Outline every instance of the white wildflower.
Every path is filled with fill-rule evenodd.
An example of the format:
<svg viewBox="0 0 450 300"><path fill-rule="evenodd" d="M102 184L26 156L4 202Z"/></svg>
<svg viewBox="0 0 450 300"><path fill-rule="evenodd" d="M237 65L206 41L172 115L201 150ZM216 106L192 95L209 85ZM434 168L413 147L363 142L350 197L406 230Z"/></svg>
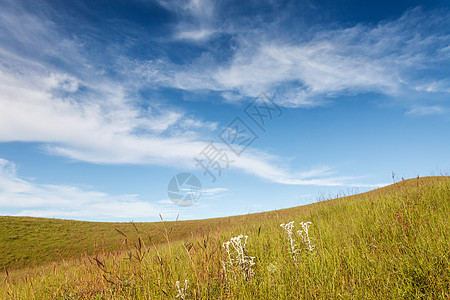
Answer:
<svg viewBox="0 0 450 300"><path fill-rule="evenodd" d="M293 258L294 261L296 261L296 255L298 252L297 246L294 239L294 235L293 231L294 225L294 221L292 221L286 224L280 224L280 226L284 228L288 236L290 248Z"/></svg>
<svg viewBox="0 0 450 300"><path fill-rule="evenodd" d="M302 229L297 231L297 232L300 236L302 238L303 242L306 246L306 249L310 251L313 251L315 247L315 245L312 245L309 235L309 226L313 223L309 222L301 222L300 224L302 227Z"/></svg>
<svg viewBox="0 0 450 300"><path fill-rule="evenodd" d="M290 251L292 253L293 259L295 262L297 258L296 254L300 251L299 250L295 240L295 237L293 229L294 229L294 221L292 221L286 224L280 224L280 226L284 228L288 236L289 241ZM308 251L313 251L316 245L312 245L311 240L309 236L309 226L313 223L309 222L300 222L300 227L301 225L302 229L297 231L298 235L301 237L302 241L306 246L305 249L310 250Z"/></svg>
<svg viewBox="0 0 450 300"><path fill-rule="evenodd" d="M276 265L272 263L267 267L267 270L271 273L275 273L278 269Z"/></svg>
<svg viewBox="0 0 450 300"><path fill-rule="evenodd" d="M189 295L188 292L188 280L185 280L185 284L184 287L181 287L180 285L180 281L176 281L176 283L175 283L178 293L175 297L175 298L179 298L183 300Z"/></svg>
<svg viewBox="0 0 450 300"><path fill-rule="evenodd" d="M232 269L236 268L243 272L244 276L246 280L251 279L254 274L254 272L251 266L255 265L254 260L255 257L251 257L247 255L246 247L248 236L241 235L231 238L230 241L223 243L223 247L224 247L227 253L228 257L228 262L224 264L225 273L227 270L226 265L228 264Z"/></svg>

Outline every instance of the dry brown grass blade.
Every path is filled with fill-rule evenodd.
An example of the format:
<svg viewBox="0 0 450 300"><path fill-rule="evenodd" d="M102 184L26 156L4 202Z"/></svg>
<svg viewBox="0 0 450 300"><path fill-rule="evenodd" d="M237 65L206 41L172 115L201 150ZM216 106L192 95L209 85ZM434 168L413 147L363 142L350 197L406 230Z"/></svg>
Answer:
<svg viewBox="0 0 450 300"><path fill-rule="evenodd" d="M148 238L150 243L152 243L152 239L148 233L147 231L146 234Z"/></svg>
<svg viewBox="0 0 450 300"><path fill-rule="evenodd" d="M169 296L167 292L162 289L159 289L165 294L163 295Z"/></svg>
<svg viewBox="0 0 450 300"><path fill-rule="evenodd" d="M127 235L123 232L116 228L114 228L118 233L122 235L126 238L128 238Z"/></svg>
<svg viewBox="0 0 450 300"><path fill-rule="evenodd" d="M7 268L4 268L5 272L5 277L4 282L7 283L9 279L9 273Z"/></svg>
<svg viewBox="0 0 450 300"><path fill-rule="evenodd" d="M116 283L112 281L105 277L107 276L103 275L103 277L107 282L115 285Z"/></svg>
<svg viewBox="0 0 450 300"><path fill-rule="evenodd" d="M137 233L141 233L140 232L137 227L133 221L131 221L131 223L135 229Z"/></svg>
<svg viewBox="0 0 450 300"><path fill-rule="evenodd" d="M108 271L105 264L98 259L97 257L93 257L93 260L96 262L99 269L106 273L110 274L112 273Z"/></svg>

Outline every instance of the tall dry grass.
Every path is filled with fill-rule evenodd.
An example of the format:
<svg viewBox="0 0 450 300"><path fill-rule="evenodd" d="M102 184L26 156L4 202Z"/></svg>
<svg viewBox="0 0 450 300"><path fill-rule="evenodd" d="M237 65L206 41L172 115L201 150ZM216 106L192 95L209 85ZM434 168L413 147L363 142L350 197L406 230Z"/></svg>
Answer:
<svg viewBox="0 0 450 300"><path fill-rule="evenodd" d="M288 216L282 213L260 214L249 222L225 229L217 228L204 231L201 235L174 241L171 236L170 223L161 223L166 242L163 246L152 243L152 239L135 225L134 232L139 238L129 239L129 232L120 232L123 239L121 247L114 254L97 245L94 255L81 257L77 260L55 264L50 268L29 273L25 280L15 281L5 274L1 297L15 299L176 299L224 299L380 299L384 298L401 299L449 299L450 281L450 224L448 218L450 214L450 182L447 177L437 180L416 180L411 184L405 185L399 184L389 187L389 193L372 193L317 203L309 208ZM241 234L248 236L245 248L245 256L254 257L251 277L244 272L234 272L231 277L224 264L229 257L223 243ZM302 246L301 240L297 235L295 259L284 229L279 224L291 222L311 222L308 233L314 247L313 252Z"/></svg>

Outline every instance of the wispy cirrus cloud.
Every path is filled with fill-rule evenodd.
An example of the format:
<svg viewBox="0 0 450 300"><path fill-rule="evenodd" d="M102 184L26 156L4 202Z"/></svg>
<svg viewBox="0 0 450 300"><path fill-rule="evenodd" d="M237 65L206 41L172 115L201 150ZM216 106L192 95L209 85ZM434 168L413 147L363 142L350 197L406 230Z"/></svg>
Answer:
<svg viewBox="0 0 450 300"><path fill-rule="evenodd" d="M430 93L443 93L448 94L450 86L442 77L449 76L450 54L448 47L450 40L450 30L441 30L450 27L447 11L438 11L426 12L419 8L406 11L400 18L375 24L358 24L350 27L309 29L305 28L306 34L297 28L280 32L278 27L272 30L270 24L264 24L259 28L252 26L245 28L245 22L238 24L222 24L221 33L231 35L235 43L232 52L226 62L211 55L203 55L190 64L179 65L165 59L140 61L135 69L142 78L159 85L188 91L207 90L222 92L226 99L231 93L242 98L252 97L263 91L273 96L278 103L290 107L308 107L321 105L328 99L343 95L373 92L396 98L403 98L419 91ZM407 106L418 105L412 101ZM236 30L241 24L244 28Z"/></svg>
<svg viewBox="0 0 450 300"><path fill-rule="evenodd" d="M195 168L193 157L202 151L209 143L200 140L195 136L164 136L160 134L162 130L170 125L174 120L163 122L139 116L143 113L133 109L121 101L121 89L111 86L107 94L110 98L95 102L81 103L70 98L61 99L53 97L52 93L42 89L47 81L52 82L49 88L60 85L59 80L44 78L36 79L40 88L26 87L24 78L16 81L6 74L1 74L6 80L0 86L0 100L6 109L0 110L0 141L5 142L19 141L45 143L47 149L50 153L86 162L105 164L153 164L169 166L185 167L191 169ZM250 174L275 182L286 184L303 184L334 185L333 180L306 180L305 176L299 177L290 171L277 166L276 157L260 152L249 150L234 167ZM198 126L187 119L181 126ZM140 128L144 129L144 133L136 133ZM180 118L176 115L174 119Z"/></svg>
<svg viewBox="0 0 450 300"><path fill-rule="evenodd" d="M443 107L436 105L432 106L415 106L410 110L405 113L408 115L424 116L435 115L440 115L444 113L445 113L445 109Z"/></svg>
<svg viewBox="0 0 450 300"><path fill-rule="evenodd" d="M71 218L85 220L101 220L114 218L118 220L143 219L157 219L160 213L167 218L174 219L179 212L173 205L166 205L156 202L149 202L140 200L138 195L133 194L125 195L112 195L102 192L91 190L85 190L78 187L66 185L40 184L25 180L19 177L16 173L16 169L14 163L8 161L0 158L0 206L2 210L0 214L5 214L22 216Z"/></svg>
<svg viewBox="0 0 450 300"><path fill-rule="evenodd" d="M162 86L161 82L180 75L165 69L166 75L156 79L164 70L139 71L138 75L144 78L107 76L104 70L92 63L92 54L80 44L62 34L52 21L34 15L19 7L5 5L5 9L0 12L0 25L3 29L1 38L0 59L0 142L42 142L49 153L96 164L148 164L181 167L195 169L193 157L202 151L208 144L201 136L202 132L210 135L217 125L213 122L203 121L186 115L181 109L163 107L158 103L148 101L142 106L142 99L136 96L136 91L149 83L156 87ZM278 158L260 151L250 150L239 161L235 168L269 181L284 184L300 184L331 185L342 184L342 178L313 179L279 166ZM117 55L116 71L130 70L127 59ZM15 53L15 48L34 49L32 53ZM71 53L71 60L67 59L66 54Z"/></svg>
<svg viewBox="0 0 450 300"><path fill-rule="evenodd" d="M214 32L214 31L206 29L198 29L200 30L181 31L177 33L176 38L184 40L182 39L189 40L200 41L208 39Z"/></svg>
<svg viewBox="0 0 450 300"><path fill-rule="evenodd" d="M158 3L170 11L176 14L179 19L174 31L175 31L174 38L183 40L194 41L203 41L209 39L214 32L216 31L214 27L215 26L216 8L216 2L209 0L176 0L172 1L162 0L157 0Z"/></svg>
<svg viewBox="0 0 450 300"><path fill-rule="evenodd" d="M147 101L143 106L137 91L143 88L157 89L166 87L193 92L206 90L222 93L225 99L249 98L267 90L279 104L290 107L312 107L323 104L337 95L376 92L394 97L407 95L412 90L423 89L424 79L415 70L435 68L440 71L449 64L448 44L450 40L449 32L434 30L449 22L444 12L423 13L419 8L408 12L398 19L373 25L356 25L348 28L320 29L306 39L299 38L302 32L288 32L281 34L270 30L270 24L260 29L231 30L229 25L221 26L221 32L233 35L236 43L228 59L221 60L209 49L189 63L176 63L165 57L149 60L135 59L120 55L111 56L111 66L96 65L96 55L75 38L65 36L51 20L33 14L17 5L7 1L0 13L1 39L0 56L0 142L39 142L45 144L49 153L87 162L105 164L153 164L193 169L196 165L192 158L206 147L205 139L216 129L217 124L188 116L184 111L175 107L165 107L154 101ZM342 185L348 184L355 178L337 177L317 169L312 172L298 172L282 167L278 157L251 148L233 167L269 181L283 184ZM199 25L200 30L210 30L217 8L209 1L161 2L162 5L184 16L181 21ZM409 105L411 114L436 112L438 106L428 105L428 111L416 103ZM438 81L429 92L448 92L445 81ZM426 78L426 82L432 82L433 78Z"/></svg>

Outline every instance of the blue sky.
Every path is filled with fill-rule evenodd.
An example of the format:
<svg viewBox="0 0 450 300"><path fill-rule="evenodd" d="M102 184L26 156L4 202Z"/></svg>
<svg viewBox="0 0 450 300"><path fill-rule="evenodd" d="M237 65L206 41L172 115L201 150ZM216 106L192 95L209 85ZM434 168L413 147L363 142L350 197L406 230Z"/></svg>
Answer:
<svg viewBox="0 0 450 300"><path fill-rule="evenodd" d="M156 221L160 213L166 220L209 218L284 208L315 202L319 197L365 191L391 183L393 171L397 179L446 173L449 167L450 133L450 1L442 1L213 1L201 0L183 1L147 0L111 1L34 1L0 0L0 214L100 221ZM187 207L176 206L168 199L167 186L172 177L183 172L193 173L201 181L203 193L197 204ZM237 116L258 136L239 156L232 152L220 135ZM211 142L232 161L214 181L195 161ZM245 113L245 107L259 103L254 99L264 99L282 112L266 122L263 131Z"/></svg>

